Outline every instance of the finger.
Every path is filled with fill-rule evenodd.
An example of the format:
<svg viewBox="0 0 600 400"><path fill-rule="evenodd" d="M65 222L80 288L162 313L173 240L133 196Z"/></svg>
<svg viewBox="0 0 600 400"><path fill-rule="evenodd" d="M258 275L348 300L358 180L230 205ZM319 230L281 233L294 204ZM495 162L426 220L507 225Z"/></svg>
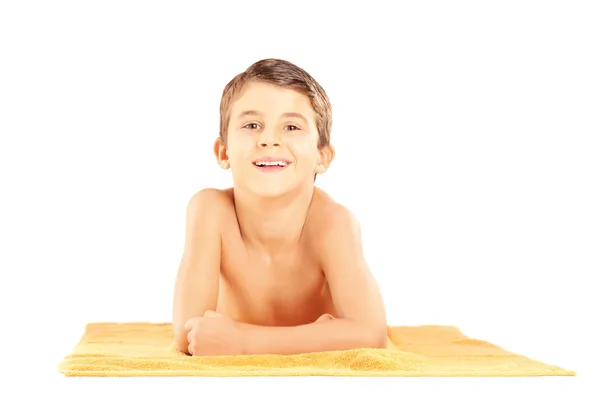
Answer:
<svg viewBox="0 0 600 400"><path fill-rule="evenodd" d="M320 316L315 322L321 322L330 320L334 320L335 318L330 314L324 314Z"/></svg>
<svg viewBox="0 0 600 400"><path fill-rule="evenodd" d="M202 318L200 317L193 317L195 318L191 318L185 323L184 328L185 330L189 330L193 328L194 323L200 319Z"/></svg>
<svg viewBox="0 0 600 400"><path fill-rule="evenodd" d="M193 349L191 342L188 346L188 353L192 356L194 355L193 352L192 348Z"/></svg>
<svg viewBox="0 0 600 400"><path fill-rule="evenodd" d="M191 344L193 340L194 336L194 332L195 331L191 330L187 333L187 337L188 343L190 343Z"/></svg>
<svg viewBox="0 0 600 400"><path fill-rule="evenodd" d="M204 317L214 317L222 315L212 310L206 310L204 314Z"/></svg>

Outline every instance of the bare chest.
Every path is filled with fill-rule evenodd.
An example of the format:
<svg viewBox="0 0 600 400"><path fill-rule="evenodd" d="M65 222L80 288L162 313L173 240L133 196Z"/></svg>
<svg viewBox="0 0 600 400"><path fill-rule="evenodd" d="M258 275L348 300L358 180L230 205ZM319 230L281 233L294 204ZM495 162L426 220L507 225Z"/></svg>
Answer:
<svg viewBox="0 0 600 400"><path fill-rule="evenodd" d="M222 256L220 302L224 310L239 320L251 323L266 325L296 325L311 322L325 312L331 312L331 301L325 277L319 265L299 248L277 254L268 255L248 248L240 242L224 245Z"/></svg>

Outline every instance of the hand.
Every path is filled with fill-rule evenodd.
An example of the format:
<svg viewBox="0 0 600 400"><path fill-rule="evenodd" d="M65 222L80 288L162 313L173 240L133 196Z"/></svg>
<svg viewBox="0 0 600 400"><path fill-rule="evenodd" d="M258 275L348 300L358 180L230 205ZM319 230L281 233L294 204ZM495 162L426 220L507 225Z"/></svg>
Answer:
<svg viewBox="0 0 600 400"><path fill-rule="evenodd" d="M336 320L335 319L331 314L323 314L313 323L318 323L332 320Z"/></svg>
<svg viewBox="0 0 600 400"><path fill-rule="evenodd" d="M188 332L187 336L189 344L188 349L190 355L195 356L237 355L244 353L244 332L240 325L227 316L210 310L205 312L203 317L196 317L189 320L185 323L185 328Z"/></svg>

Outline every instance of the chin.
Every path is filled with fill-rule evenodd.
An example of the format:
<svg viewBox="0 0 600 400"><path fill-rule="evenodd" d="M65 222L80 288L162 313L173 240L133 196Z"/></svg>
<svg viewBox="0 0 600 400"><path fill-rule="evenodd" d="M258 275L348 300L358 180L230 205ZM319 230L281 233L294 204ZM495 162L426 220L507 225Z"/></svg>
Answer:
<svg viewBox="0 0 600 400"><path fill-rule="evenodd" d="M288 178L289 179L251 179L245 182L244 186L247 191L257 196L267 198L276 198L284 196L294 192L298 190L301 184L293 180Z"/></svg>
<svg viewBox="0 0 600 400"><path fill-rule="evenodd" d="M276 174L262 173L258 176L248 175L241 175L238 179L234 179L234 184L237 186L243 187L243 190L256 196L266 198L277 198L302 190L302 188L306 186L298 177L298 176L286 174Z"/></svg>
<svg viewBox="0 0 600 400"><path fill-rule="evenodd" d="M267 185L258 183L258 184L251 185L247 188L255 194L261 197L269 198L273 198L280 197L289 193L293 190L289 185L283 184L278 185L274 184Z"/></svg>

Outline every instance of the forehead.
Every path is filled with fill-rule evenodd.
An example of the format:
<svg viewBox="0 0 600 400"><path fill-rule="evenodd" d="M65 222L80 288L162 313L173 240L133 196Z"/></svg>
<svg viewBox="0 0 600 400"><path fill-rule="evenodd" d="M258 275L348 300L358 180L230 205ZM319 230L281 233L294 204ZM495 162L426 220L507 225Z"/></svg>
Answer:
<svg viewBox="0 0 600 400"><path fill-rule="evenodd" d="M237 98L232 104L231 111L231 116L235 118L242 113L249 110L255 110L261 113L270 115L275 114L279 115L287 113L299 113L308 118L314 118L314 111L308 97L304 94L298 91L292 89L280 87L273 84L261 82L250 82L244 88Z"/></svg>

